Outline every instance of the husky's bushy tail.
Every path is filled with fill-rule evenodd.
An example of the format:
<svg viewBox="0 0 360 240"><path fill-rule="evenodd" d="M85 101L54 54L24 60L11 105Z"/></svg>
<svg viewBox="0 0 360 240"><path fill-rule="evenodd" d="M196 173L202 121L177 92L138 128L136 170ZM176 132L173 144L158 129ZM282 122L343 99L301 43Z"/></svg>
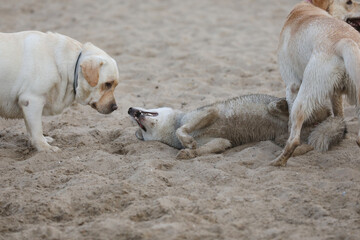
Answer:
<svg viewBox="0 0 360 240"><path fill-rule="evenodd" d="M344 138L347 131L346 125L344 119L341 117L330 117L325 120L315 127L311 133L308 139L308 144L314 147L315 149L323 152L328 150L332 146L337 144Z"/></svg>

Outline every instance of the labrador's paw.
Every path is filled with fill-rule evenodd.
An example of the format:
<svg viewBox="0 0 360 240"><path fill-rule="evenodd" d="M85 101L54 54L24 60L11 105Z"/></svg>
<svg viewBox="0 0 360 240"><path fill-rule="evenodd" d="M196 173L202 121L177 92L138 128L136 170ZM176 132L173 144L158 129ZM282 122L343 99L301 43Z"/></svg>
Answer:
<svg viewBox="0 0 360 240"><path fill-rule="evenodd" d="M54 140L53 138L48 136L44 136L45 139L48 144L52 143Z"/></svg>

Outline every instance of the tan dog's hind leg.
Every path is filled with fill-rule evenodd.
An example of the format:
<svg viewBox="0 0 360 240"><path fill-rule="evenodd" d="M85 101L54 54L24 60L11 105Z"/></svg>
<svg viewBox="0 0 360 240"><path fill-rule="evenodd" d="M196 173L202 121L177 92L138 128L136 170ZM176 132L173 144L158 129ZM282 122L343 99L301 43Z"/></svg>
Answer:
<svg viewBox="0 0 360 240"><path fill-rule="evenodd" d="M297 83L293 83L288 87L286 89L286 97L288 104L288 108L289 112L290 112L292 108L299 91L300 86L301 82L299 83L295 82Z"/></svg>
<svg viewBox="0 0 360 240"><path fill-rule="evenodd" d="M279 157L275 159L275 161L271 163L271 165L276 166L286 166L288 160L291 156L295 150L300 144L300 134L301 130L304 120L304 115L300 108L298 112L298 109L294 107L295 113L295 118L293 118L292 123L290 136L287 142L283 151Z"/></svg>
<svg viewBox="0 0 360 240"><path fill-rule="evenodd" d="M360 127L360 107L356 107L356 111L358 119L359 125ZM359 147L360 147L360 128L359 130L356 142Z"/></svg>
<svg viewBox="0 0 360 240"><path fill-rule="evenodd" d="M179 151L176 158L179 159L190 159L199 156L212 153L220 153L225 151L226 149L231 147L231 144L229 140L221 138L216 138L211 140L211 141L196 149L183 149Z"/></svg>
<svg viewBox="0 0 360 240"><path fill-rule="evenodd" d="M212 124L217 120L218 116L218 110L215 108L210 108L205 110L199 111L196 115L192 117L191 121L190 121L181 127L176 130L176 134L179 140L183 146L184 148L188 148L195 149L197 145L195 139L191 136L189 134L194 131L208 126Z"/></svg>
<svg viewBox="0 0 360 240"><path fill-rule="evenodd" d="M333 98L334 90L334 86L338 86L340 80L337 74L338 70L334 68L335 58L329 58L327 54L323 53L314 53L311 57L304 71L302 84L301 84L296 98L293 105L292 109L290 109L290 134L285 147L281 155L271 164L275 166L285 166L288 160L291 156L296 148L296 147L300 145L300 134L304 121L310 117L318 107L326 106L327 100L329 99L338 99L332 103L338 105L340 104L339 96ZM337 106L337 114L341 114L341 110ZM341 91L335 93L341 94Z"/></svg>
<svg viewBox="0 0 360 240"><path fill-rule="evenodd" d="M26 100L19 100L24 116L25 124L31 140L31 144L39 151L54 152L59 151L59 147L51 146L48 144L47 140L51 140L51 138L47 138L43 136L42 122L41 120L44 103L43 100L35 97L27 97Z"/></svg>

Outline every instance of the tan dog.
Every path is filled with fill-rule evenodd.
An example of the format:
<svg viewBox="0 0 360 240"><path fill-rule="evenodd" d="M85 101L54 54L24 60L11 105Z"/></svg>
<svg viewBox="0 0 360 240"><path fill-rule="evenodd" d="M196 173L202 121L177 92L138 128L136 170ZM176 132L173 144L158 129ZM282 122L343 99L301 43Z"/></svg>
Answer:
<svg viewBox="0 0 360 240"><path fill-rule="evenodd" d="M360 68L360 35L358 31L360 20L360 8L359 4L351 0L313 0L313 4L304 2L296 5L288 17L281 34L278 52L278 60L281 75L286 85L286 95L290 111L290 135L282 154L274 161L273 166L285 166L289 157L300 143L300 133L303 123L319 109L331 104L332 111L335 116L343 117L342 94L346 94L350 104L359 106Z"/></svg>
<svg viewBox="0 0 360 240"><path fill-rule="evenodd" d="M268 140L272 140L276 143L283 146L285 141L288 136L288 107L285 99L266 95L256 94L242 96L199 108L193 111L187 112L183 112L169 108L161 108L148 110L140 108L130 108L128 113L140 128L136 133L137 138L145 141L152 140L160 141L176 148L181 149L176 158L183 159L187 159L211 153L221 153L230 147L234 147L242 144ZM328 110L317 114L317 121L322 122L315 127L311 124L306 128L302 137L311 145L305 145L297 151L298 155L302 154L315 148L321 151L326 151L332 145L337 143L343 139L346 129L345 123L342 118L328 117Z"/></svg>
<svg viewBox="0 0 360 240"><path fill-rule="evenodd" d="M0 116L7 118L24 118L27 129L33 146L40 151L57 151L58 148L47 144L53 140L43 135L41 116L59 114L65 108L75 101L85 105L89 104L101 113L107 114L117 109L113 92L119 80L119 76L116 62L102 50L89 43L82 44L75 40L63 35L55 33L45 33L33 31L14 33L0 33Z"/></svg>

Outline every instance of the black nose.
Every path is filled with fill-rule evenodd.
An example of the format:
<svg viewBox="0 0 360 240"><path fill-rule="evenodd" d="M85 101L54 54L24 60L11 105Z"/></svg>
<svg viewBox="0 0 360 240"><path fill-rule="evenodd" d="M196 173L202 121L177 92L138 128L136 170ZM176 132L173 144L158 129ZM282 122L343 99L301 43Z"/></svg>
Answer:
<svg viewBox="0 0 360 240"><path fill-rule="evenodd" d="M112 104L111 106L111 110L114 111L118 109L118 106L116 104Z"/></svg>
<svg viewBox="0 0 360 240"><path fill-rule="evenodd" d="M135 108L135 109L131 107L130 109L129 107L128 113L130 116L139 118L141 115L141 111Z"/></svg>
<svg viewBox="0 0 360 240"><path fill-rule="evenodd" d="M131 115L133 111L133 108L131 106L128 110L128 114Z"/></svg>

